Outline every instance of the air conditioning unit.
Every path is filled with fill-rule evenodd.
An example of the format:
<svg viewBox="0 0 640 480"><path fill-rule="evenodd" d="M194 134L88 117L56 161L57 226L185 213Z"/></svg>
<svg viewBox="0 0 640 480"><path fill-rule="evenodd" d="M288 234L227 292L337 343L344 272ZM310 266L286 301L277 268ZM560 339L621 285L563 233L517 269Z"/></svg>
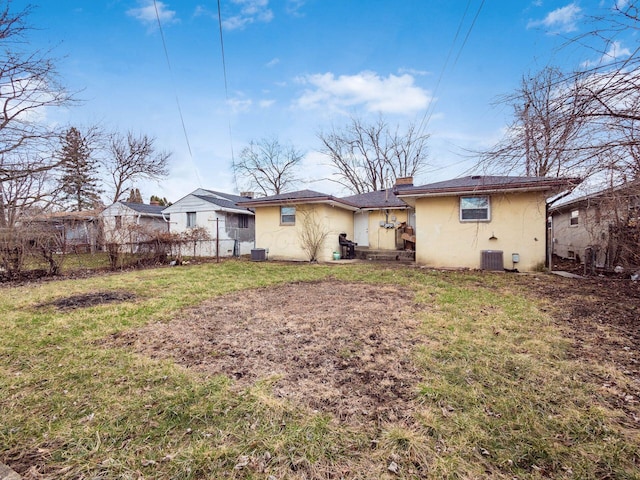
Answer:
<svg viewBox="0 0 640 480"><path fill-rule="evenodd" d="M254 261L265 261L266 259L266 249L262 248L256 248L251 250L251 260Z"/></svg>
<svg viewBox="0 0 640 480"><path fill-rule="evenodd" d="M482 250L481 253L481 270L498 271L503 271L504 269L503 251L493 250Z"/></svg>

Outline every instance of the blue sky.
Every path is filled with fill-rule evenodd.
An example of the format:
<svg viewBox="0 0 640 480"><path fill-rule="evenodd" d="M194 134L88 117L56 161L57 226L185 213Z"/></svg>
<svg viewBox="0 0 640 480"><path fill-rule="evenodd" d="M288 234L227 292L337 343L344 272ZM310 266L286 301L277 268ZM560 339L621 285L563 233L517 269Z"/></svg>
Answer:
<svg viewBox="0 0 640 480"><path fill-rule="evenodd" d="M462 175L474 162L467 151L486 148L499 139L512 114L507 108L493 105L498 96L513 92L523 76L551 64L569 69L581 63L599 60L595 52L576 48L558 49L569 37L591 29L586 17L612 7L613 1L487 0L221 0L226 76L226 90L216 0L132 0L51 0L31 1L13 0L12 9L21 9L29 3L36 6L28 21L38 29L28 35L35 47L52 48L63 82L83 100L82 105L48 114L49 121L80 126L101 123L106 129L131 130L156 136L158 147L172 152L170 179L138 185L145 199L157 193L174 201L198 187L234 192L230 163L250 141L273 136L306 152L300 187L344 195L333 183L316 181L329 175L317 135L319 130L346 125L350 115L375 120L381 113L391 125L425 121L429 140L429 168L415 182L428 183ZM617 48L636 48L623 39ZM156 11L160 18L165 44L158 26Z"/></svg>

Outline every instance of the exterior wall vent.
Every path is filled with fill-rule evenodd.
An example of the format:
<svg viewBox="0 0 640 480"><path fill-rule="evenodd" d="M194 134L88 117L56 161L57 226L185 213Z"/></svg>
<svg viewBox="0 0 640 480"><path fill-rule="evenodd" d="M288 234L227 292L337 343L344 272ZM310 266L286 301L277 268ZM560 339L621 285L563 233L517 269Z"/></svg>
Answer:
<svg viewBox="0 0 640 480"><path fill-rule="evenodd" d="M498 271L504 271L503 251L493 250L482 250L481 253L481 270Z"/></svg>

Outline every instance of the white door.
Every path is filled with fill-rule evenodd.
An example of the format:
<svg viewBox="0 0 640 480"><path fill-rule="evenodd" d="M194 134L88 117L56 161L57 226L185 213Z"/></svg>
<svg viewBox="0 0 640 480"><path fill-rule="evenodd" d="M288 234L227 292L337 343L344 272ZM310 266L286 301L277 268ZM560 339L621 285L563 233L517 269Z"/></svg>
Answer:
<svg viewBox="0 0 640 480"><path fill-rule="evenodd" d="M359 212L354 214L354 241L360 246L369 247L369 212Z"/></svg>

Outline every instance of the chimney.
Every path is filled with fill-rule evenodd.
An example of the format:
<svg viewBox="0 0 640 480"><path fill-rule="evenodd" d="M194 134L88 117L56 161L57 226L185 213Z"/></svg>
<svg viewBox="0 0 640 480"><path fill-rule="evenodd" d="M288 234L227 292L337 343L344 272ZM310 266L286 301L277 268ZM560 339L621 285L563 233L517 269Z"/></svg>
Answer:
<svg viewBox="0 0 640 480"><path fill-rule="evenodd" d="M401 177L397 178L395 183L395 187L404 186L413 186L413 178L414 177L411 176L407 177Z"/></svg>
<svg viewBox="0 0 640 480"><path fill-rule="evenodd" d="M240 192L240 196L245 197L251 199L255 198L254 197L254 192Z"/></svg>

